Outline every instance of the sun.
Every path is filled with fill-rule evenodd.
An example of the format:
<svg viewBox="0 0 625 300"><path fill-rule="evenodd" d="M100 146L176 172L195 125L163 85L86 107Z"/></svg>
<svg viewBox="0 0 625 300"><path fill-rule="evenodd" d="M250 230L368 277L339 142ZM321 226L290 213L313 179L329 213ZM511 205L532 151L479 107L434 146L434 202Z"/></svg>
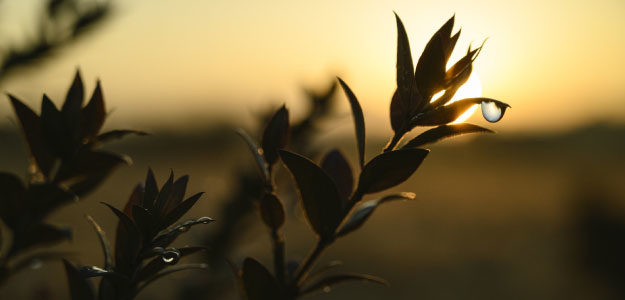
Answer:
<svg viewBox="0 0 625 300"><path fill-rule="evenodd" d="M482 93L482 87L481 82L475 71L470 76L466 83L460 87L454 96L447 104L447 105L456 101L467 98L480 97ZM460 123L465 121L474 113L478 106L478 104L475 104L464 113L457 118L452 124ZM441 96L445 92L440 92L432 97L433 101L434 100Z"/></svg>

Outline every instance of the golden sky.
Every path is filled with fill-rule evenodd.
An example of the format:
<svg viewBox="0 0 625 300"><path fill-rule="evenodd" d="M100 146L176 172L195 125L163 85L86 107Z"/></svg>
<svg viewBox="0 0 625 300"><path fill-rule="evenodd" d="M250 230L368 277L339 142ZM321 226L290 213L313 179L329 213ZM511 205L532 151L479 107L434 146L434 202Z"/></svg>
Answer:
<svg viewBox="0 0 625 300"><path fill-rule="evenodd" d="M7 79L0 88L22 97L29 104L39 103L42 91L60 101L76 67L80 67L89 88L93 87L97 78L101 78L109 109L115 109L110 121L136 127L174 125L191 122L205 123L225 116L250 117L250 112L259 111L269 103L285 102L296 113L301 110L302 86L321 86L338 74L350 85L360 100L371 132L389 132L388 106L395 82L396 27L393 12L397 12L406 26L415 60L434 31L455 13L456 29L463 28L453 60L462 55L469 43L478 44L485 38L489 38L475 65L475 72L482 84L483 95L508 102L512 107L501 122L490 126L500 131L544 131L563 130L601 120L624 122L625 114L625 2L621 0L607 1L460 1L358 1L266 1L214 0L210 1L135 0L115 2L114 15L90 36L65 48L43 65ZM3 0L0 6L2 37L21 38L29 32L27 14L11 13L12 18L6 17L9 11L25 11L26 1ZM11 115L7 101L0 101L1 123ZM478 113L469 120L479 124L486 124Z"/></svg>

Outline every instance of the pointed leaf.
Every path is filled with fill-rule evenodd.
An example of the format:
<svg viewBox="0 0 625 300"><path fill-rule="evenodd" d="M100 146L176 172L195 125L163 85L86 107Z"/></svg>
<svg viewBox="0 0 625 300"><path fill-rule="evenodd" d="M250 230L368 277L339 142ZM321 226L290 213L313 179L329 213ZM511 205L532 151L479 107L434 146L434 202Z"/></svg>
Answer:
<svg viewBox="0 0 625 300"><path fill-rule="evenodd" d="M284 293L277 279L260 263L254 259L247 257L243 264L242 275L242 279L246 294L249 300L280 300L284 299Z"/></svg>
<svg viewBox="0 0 625 300"><path fill-rule="evenodd" d="M263 150L259 148L251 137L242 129L239 129L235 132L242 137L247 144L250 151L251 151L255 158L257 166L262 176L263 182L270 182L270 177L269 173L268 164L265 159L263 155Z"/></svg>
<svg viewBox="0 0 625 300"><path fill-rule="evenodd" d="M64 103L62 107L62 111L65 115L67 113L74 114L78 114L81 110L84 99L84 89L82 79L79 71L77 71L71 86L67 93Z"/></svg>
<svg viewBox="0 0 625 300"><path fill-rule="evenodd" d="M495 133L492 130L475 125L466 123L462 123L460 124L442 125L424 132L418 136L411 140L405 145L401 148L416 148L428 144L437 142L443 139L449 138L463 134L484 132L485 133Z"/></svg>
<svg viewBox="0 0 625 300"><path fill-rule="evenodd" d="M265 128L263 133L262 144L263 154L267 163L270 167L278 160L278 150L283 148L287 145L289 128L289 113L284 104L272 117Z"/></svg>
<svg viewBox="0 0 625 300"><path fill-rule="evenodd" d="M82 277L79 271L70 263L66 260L63 260L68 281L70 292L70 298L73 300L95 300L94 292L92 287L89 281Z"/></svg>
<svg viewBox="0 0 625 300"><path fill-rule="evenodd" d="M114 272L106 270L96 266L82 266L84 267L80 267L78 271L83 278L99 277L101 276L110 275L114 274Z"/></svg>
<svg viewBox="0 0 625 300"><path fill-rule="evenodd" d="M413 111L416 107L420 106L420 98L416 98L413 94L416 84L415 80L414 69L409 42L406 31L402 22L398 15L396 13L395 15L397 26L397 60L396 67L397 73L396 78L397 84L396 95L397 93L396 100L400 102L395 104L401 108L401 114L406 115ZM400 126L393 126L394 129Z"/></svg>
<svg viewBox="0 0 625 300"><path fill-rule="evenodd" d="M141 206L149 210L152 210L155 204L157 197L159 193L158 187L153 172L151 168L148 169L147 177L145 183L145 190L143 202Z"/></svg>
<svg viewBox="0 0 625 300"><path fill-rule="evenodd" d="M260 199L260 211L261 217L263 221L267 226L273 230L277 230L284 224L285 220L285 215L284 208L282 203L277 197L277 196L271 193L267 193Z"/></svg>
<svg viewBox="0 0 625 300"><path fill-rule="evenodd" d="M184 198L189 178L189 175L184 175L176 180L173 184L172 191L169 198L166 202L163 209L163 216L165 216L171 212L171 211L181 203Z"/></svg>
<svg viewBox="0 0 625 300"><path fill-rule="evenodd" d="M56 107L52 101L44 93L43 97L41 111L41 119L43 138L48 148L55 156L68 159L73 155L78 145L74 143L72 133L67 129L61 112Z"/></svg>
<svg viewBox="0 0 625 300"><path fill-rule="evenodd" d="M510 106L503 102L488 98L478 97L476 98L470 98L459 100L444 106L440 106L412 120L413 125L428 126L435 126L450 123L454 121L465 112L474 105L484 102L492 102L504 110Z"/></svg>
<svg viewBox="0 0 625 300"><path fill-rule="evenodd" d="M157 256L144 266L139 272L137 276L137 281L142 281L154 275L167 267L172 265L164 262L162 256ZM205 247L184 247L182 248L178 248L180 254L180 258L184 257L189 255L201 251L208 249Z"/></svg>
<svg viewBox="0 0 625 300"><path fill-rule="evenodd" d="M297 184L300 198L301 199L308 219L314 231L319 235L322 240L332 238L334 233L342 218L342 204L336 186L330 177L318 166L308 159L292 152L281 150L280 153L282 160L292 174Z"/></svg>
<svg viewBox="0 0 625 300"><path fill-rule="evenodd" d="M300 293L300 295L304 295L320 290L326 289L338 284L347 282L352 281L359 281L366 282L375 283L383 285L388 286L388 283L382 278L370 275L362 274L338 274L328 276L312 284L308 287L305 287Z"/></svg>
<svg viewBox="0 0 625 300"><path fill-rule="evenodd" d="M105 265L105 269L110 270L113 265L113 254L111 246L105 232L103 230L91 216L86 215L87 220L90 222L97 234L103 251Z"/></svg>
<svg viewBox="0 0 625 300"><path fill-rule="evenodd" d="M88 193L100 184L110 173L113 169L122 164L131 164L131 160L127 157L112 153L82 149L75 157L72 161L62 164L55 178L55 182L69 186L73 192L80 196Z"/></svg>
<svg viewBox="0 0 625 300"><path fill-rule="evenodd" d="M368 219L373 213L378 206L383 203L394 200L412 200L416 197L414 193L401 193L387 196L380 199L375 200L371 200L361 204L355 209L348 219L338 231L337 233L337 237L343 236L349 233L354 231L362 226Z"/></svg>
<svg viewBox="0 0 625 300"><path fill-rule="evenodd" d="M146 132L135 130L111 130L98 135L94 138L93 143L103 143L118 139L121 139L128 135L132 135L143 136L150 135Z"/></svg>
<svg viewBox="0 0 625 300"><path fill-rule="evenodd" d="M158 231L158 225L157 216L154 216L151 212L144 208L139 206L134 205L132 208L132 216L134 221L136 225L140 230L146 240L151 239Z"/></svg>
<svg viewBox="0 0 625 300"><path fill-rule="evenodd" d="M153 239L152 246L155 247L162 247L164 248L168 246L181 234L188 231L191 227L200 224L208 224L214 221L212 218L204 216L197 219L191 219L181 223L166 230Z"/></svg>
<svg viewBox="0 0 625 300"><path fill-rule="evenodd" d="M428 100L436 93L443 89L443 81L445 77L446 65L446 55L449 42L449 37L453 24L453 17L448 21L435 33L427 44L417 64L415 71L415 75L417 87L421 94Z"/></svg>
<svg viewBox="0 0 625 300"><path fill-rule="evenodd" d="M363 167L364 166L365 152L365 126L363 113L359 103L355 95L347 85L342 79L337 77L337 78L343 89L350 103L351 108L354 121L357 142L359 157L360 166Z"/></svg>
<svg viewBox="0 0 625 300"><path fill-rule="evenodd" d="M168 227L174 223L190 210L204 193L200 192L192 196L187 199L174 208L169 214L165 216L161 225L161 230Z"/></svg>
<svg viewBox="0 0 625 300"><path fill-rule="evenodd" d="M116 270L125 274L130 274L135 260L139 253L142 241L140 231L130 217L109 204L102 202L102 204L106 205L119 219L116 235L115 248L115 262Z"/></svg>
<svg viewBox="0 0 625 300"><path fill-rule="evenodd" d="M340 196L343 203L343 207L347 207L347 202L353 190L354 181L352 171L344 156L336 148L326 154L321 163L321 167L330 177L335 183Z"/></svg>
<svg viewBox="0 0 625 300"><path fill-rule="evenodd" d="M47 147L43 138L41 119L34 111L24 104L18 99L12 95L8 94L9 97L14 110L18 118L30 152L38 168L47 178L54 162L54 158L46 147Z"/></svg>
<svg viewBox="0 0 625 300"><path fill-rule="evenodd" d="M173 171L170 171L170 175L168 179L162 187L156 199L155 206L154 210L156 215L160 217L164 216L164 208L167 204L170 199L173 192L174 176Z"/></svg>
<svg viewBox="0 0 625 300"><path fill-rule="evenodd" d="M133 190L133 191L129 199L124 208L123 212L128 216L134 221L132 217L132 207L136 205L137 206L141 206L144 196L144 188L142 184L137 184Z"/></svg>
<svg viewBox="0 0 625 300"><path fill-rule="evenodd" d="M102 127L106 117L106 110L103 98L100 81L98 80L94 91L88 104L82 109L81 124L81 138L86 139L91 139L95 138Z"/></svg>
<svg viewBox="0 0 625 300"><path fill-rule="evenodd" d="M370 161L363 169L361 173L357 189L359 193L365 194L369 193L373 193L385 190L395 186L407 180L418 168L429 152L429 150L419 149L399 149L401 150L390 151L379 155Z"/></svg>

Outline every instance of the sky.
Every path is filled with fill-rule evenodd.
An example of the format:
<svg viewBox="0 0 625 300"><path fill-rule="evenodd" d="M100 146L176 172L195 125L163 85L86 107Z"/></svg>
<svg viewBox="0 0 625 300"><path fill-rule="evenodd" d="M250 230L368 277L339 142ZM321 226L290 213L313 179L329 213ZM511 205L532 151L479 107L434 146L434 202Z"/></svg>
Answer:
<svg viewBox="0 0 625 300"><path fill-rule="evenodd" d="M488 38L484 49L474 64L475 74L481 84L482 95L509 103L512 107L501 122L488 126L499 131L536 132L567 130L600 121L625 123L625 17L625 1L463 1L459 0L441 1L268 1L214 0L210 1L134 0L130 1L114 1L115 9L111 18L91 35L65 47L44 64L10 77L0 84L0 89L18 96L31 106L38 106L43 92L60 102L76 68L80 68L88 89L94 88L96 79L101 80L113 124L141 128L203 125L214 120L234 119L244 121L271 105L286 103L296 116L302 112L302 87L321 87L338 75L349 84L361 102L370 132L389 133L388 105L395 86L396 27L393 12L397 13L405 24L415 61L432 34L452 15L456 15L455 30L463 29L452 60L459 58L472 41L474 46ZM28 8L35 1L0 0L0 41L18 41L34 30L28 26L33 17ZM0 101L0 124L7 124L12 114L7 101ZM487 124L477 112L468 120L478 124ZM349 113L346 99L340 109Z"/></svg>

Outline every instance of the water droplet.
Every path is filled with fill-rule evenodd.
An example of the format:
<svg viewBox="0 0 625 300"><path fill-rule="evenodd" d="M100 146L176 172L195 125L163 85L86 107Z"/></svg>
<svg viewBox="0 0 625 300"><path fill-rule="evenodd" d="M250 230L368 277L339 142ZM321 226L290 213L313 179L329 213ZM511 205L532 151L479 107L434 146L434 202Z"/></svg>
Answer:
<svg viewBox="0 0 625 300"><path fill-rule="evenodd" d="M197 220L197 221L203 223L203 224L207 224L213 221L213 219L209 217L202 217L198 219Z"/></svg>
<svg viewBox="0 0 625 300"><path fill-rule="evenodd" d="M507 106L501 104L493 101L482 101L481 104L482 114L484 118L488 121L492 123L498 122L502 118L507 107Z"/></svg>
<svg viewBox="0 0 625 300"><path fill-rule="evenodd" d="M323 292L327 293L331 292L331 287L329 286L324 286L323 288Z"/></svg>
<svg viewBox="0 0 625 300"><path fill-rule="evenodd" d="M32 259L29 264L29 268L34 270L39 269L41 268L43 264L42 260L38 259Z"/></svg>
<svg viewBox="0 0 625 300"><path fill-rule="evenodd" d="M178 249L172 248L167 248L161 255L162 261L167 264L172 265L176 264L179 261L180 257L180 253Z"/></svg>
<svg viewBox="0 0 625 300"><path fill-rule="evenodd" d="M187 232L189 229L189 227L185 226L181 226L176 229L180 232Z"/></svg>

